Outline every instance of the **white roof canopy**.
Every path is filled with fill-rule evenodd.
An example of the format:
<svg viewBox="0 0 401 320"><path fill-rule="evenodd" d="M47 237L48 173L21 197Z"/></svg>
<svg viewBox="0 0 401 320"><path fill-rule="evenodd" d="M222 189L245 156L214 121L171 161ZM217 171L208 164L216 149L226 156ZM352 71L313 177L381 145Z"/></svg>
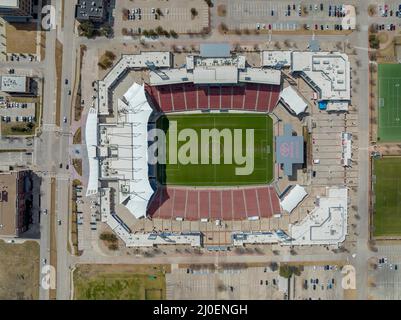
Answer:
<svg viewBox="0 0 401 320"><path fill-rule="evenodd" d="M144 86L134 83L124 95L127 104L123 103L119 103L119 111L123 115L124 123L124 127L128 133L120 138L124 140L123 144L129 143L130 147L127 152L127 145L117 152L125 159L118 160L111 163L112 167L114 162L116 165L115 169L120 179L120 203L124 204L127 208L137 219L146 216L148 202L152 196L154 192L149 182L148 173L148 123L150 115L153 111L148 102L145 93ZM125 168L118 164L124 161L130 163L132 172L127 173ZM118 137L114 136L115 141L118 145ZM128 137L129 142L125 141ZM114 129L110 128L111 132Z"/></svg>
<svg viewBox="0 0 401 320"><path fill-rule="evenodd" d="M304 198L308 195L305 189L299 185L295 185L291 190L284 198L280 203L282 208L289 213L290 213L301 203Z"/></svg>
<svg viewBox="0 0 401 320"><path fill-rule="evenodd" d="M307 104L299 95L295 89L294 90L292 86L288 86L287 88L283 89L280 95L281 98L288 107L297 115L301 114L301 113L305 112L306 109L308 105Z"/></svg>
<svg viewBox="0 0 401 320"><path fill-rule="evenodd" d="M97 110L93 108L90 108L87 118L85 130L85 137L88 156L89 164L89 176L87 189L86 196L97 194L98 190L99 166L99 162L97 158L97 146L98 142L97 140L98 130L98 126Z"/></svg>

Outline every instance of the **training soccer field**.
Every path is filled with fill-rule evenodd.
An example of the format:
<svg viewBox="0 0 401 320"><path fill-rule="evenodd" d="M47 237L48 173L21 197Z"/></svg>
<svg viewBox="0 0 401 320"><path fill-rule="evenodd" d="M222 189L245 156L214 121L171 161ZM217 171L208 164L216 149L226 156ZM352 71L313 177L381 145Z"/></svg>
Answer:
<svg viewBox="0 0 401 320"><path fill-rule="evenodd" d="M158 128L162 128L166 132L167 148L167 164L158 166L158 179L163 184L189 186L218 186L253 185L270 183L273 178L273 121L268 115L224 113L226 114L207 114L173 115L164 116L158 120ZM176 164L171 163L170 150L171 145L173 122L177 122L177 132L182 132L183 129L193 129L198 141L192 139L177 142L178 150L184 145L193 147L192 151L197 150L199 162L184 164L178 159ZM231 164L224 163L228 156L224 157L224 140L220 138L221 146L210 143L208 150L201 143L201 129L215 129L219 130L218 137L223 129L228 129L232 137L233 147L230 159ZM252 156L252 173L245 175L238 175L235 169L247 166L236 163L234 155L235 148L245 156L246 152ZM254 147L246 145L246 129L254 129ZM242 129L242 138L234 142L234 129ZM201 164L201 153L208 153L208 164ZM219 163L212 163L212 153L220 153ZM249 167L251 167L251 161L247 161ZM242 140L242 146L238 142Z"/></svg>
<svg viewBox="0 0 401 320"><path fill-rule="evenodd" d="M374 161L374 174L375 178L374 189L375 198L374 225L374 236L397 236L401 235L401 157L392 157L390 158L383 158Z"/></svg>
<svg viewBox="0 0 401 320"><path fill-rule="evenodd" d="M392 142L401 141L401 64L380 64L378 68L379 84L378 108L379 118L378 133L379 141L384 142Z"/></svg>

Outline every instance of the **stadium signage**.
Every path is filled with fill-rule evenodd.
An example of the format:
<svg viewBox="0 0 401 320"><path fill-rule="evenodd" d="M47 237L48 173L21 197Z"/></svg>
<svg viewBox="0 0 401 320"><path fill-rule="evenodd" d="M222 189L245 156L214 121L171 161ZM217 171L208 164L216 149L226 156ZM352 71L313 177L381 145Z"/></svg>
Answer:
<svg viewBox="0 0 401 320"><path fill-rule="evenodd" d="M225 164L229 165L236 164L235 175L251 175L254 170L254 129L225 129L219 130L215 128L211 129L201 129L200 132L190 128L185 128L178 131L177 121L170 121L168 132L168 157L166 150L166 143L167 139L166 134L163 130L155 128L149 131L148 138L149 141L148 156L149 163L153 165L158 164L178 164L182 165L195 164L209 165L212 164Z"/></svg>

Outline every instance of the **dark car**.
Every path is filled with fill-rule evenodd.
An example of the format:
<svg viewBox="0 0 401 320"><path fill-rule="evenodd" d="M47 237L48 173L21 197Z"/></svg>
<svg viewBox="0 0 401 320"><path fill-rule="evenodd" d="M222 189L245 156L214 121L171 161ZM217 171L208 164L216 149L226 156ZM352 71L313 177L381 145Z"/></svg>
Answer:
<svg viewBox="0 0 401 320"><path fill-rule="evenodd" d="M62 163L60 163L59 168L62 168L63 167Z"/></svg>

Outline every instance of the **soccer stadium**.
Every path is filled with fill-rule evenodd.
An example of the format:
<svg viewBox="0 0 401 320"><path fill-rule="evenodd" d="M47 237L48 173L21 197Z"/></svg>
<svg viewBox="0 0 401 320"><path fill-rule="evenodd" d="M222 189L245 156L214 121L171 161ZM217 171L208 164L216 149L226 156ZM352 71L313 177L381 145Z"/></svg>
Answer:
<svg viewBox="0 0 401 320"><path fill-rule="evenodd" d="M102 220L129 246L151 246L159 244L188 244L201 247L202 237L201 231L175 232L166 229L151 233L135 232L125 221L129 219L159 219L178 222L195 221L219 225L228 221L256 221L282 215L283 211L291 212L307 195L304 188L291 185L283 192L277 190L276 183L283 175L292 177L294 165L305 166L304 138L295 133L290 124L285 124L273 113L280 100L292 115L301 116L307 106L295 90L283 90L282 71L270 65L272 57L261 53L261 67L250 67L245 56L232 53L228 44L205 44L200 46L199 54L186 56L185 64L174 68L173 54L166 52L144 52L134 55L124 55L103 80L98 81L96 106L90 110L86 122L85 136L89 162L86 196L99 196ZM289 54L295 71L308 80L320 94L322 102L329 108L346 108L349 102L348 92L335 86L349 80L343 72L333 73L325 64L325 60L332 59L341 66L344 57L338 55L308 56L303 60L304 53ZM301 238L318 243L343 241L346 233L346 222L341 223L347 209L341 206L336 226L327 225L327 217L318 217L323 228L310 228L317 222L312 219L293 230ZM232 242L242 245L246 243L291 243L291 237L277 227L275 230L254 232L247 230L232 235ZM135 78L135 72L147 69L148 77ZM317 66L322 61L321 67L311 71L310 65ZM345 196L334 190L329 194ZM343 76L342 82L332 76ZM326 215L330 207L320 211ZM152 161L156 153L158 162ZM300 245L304 240L295 239ZM329 236L323 233L330 229ZM152 149L156 141L158 148Z"/></svg>

